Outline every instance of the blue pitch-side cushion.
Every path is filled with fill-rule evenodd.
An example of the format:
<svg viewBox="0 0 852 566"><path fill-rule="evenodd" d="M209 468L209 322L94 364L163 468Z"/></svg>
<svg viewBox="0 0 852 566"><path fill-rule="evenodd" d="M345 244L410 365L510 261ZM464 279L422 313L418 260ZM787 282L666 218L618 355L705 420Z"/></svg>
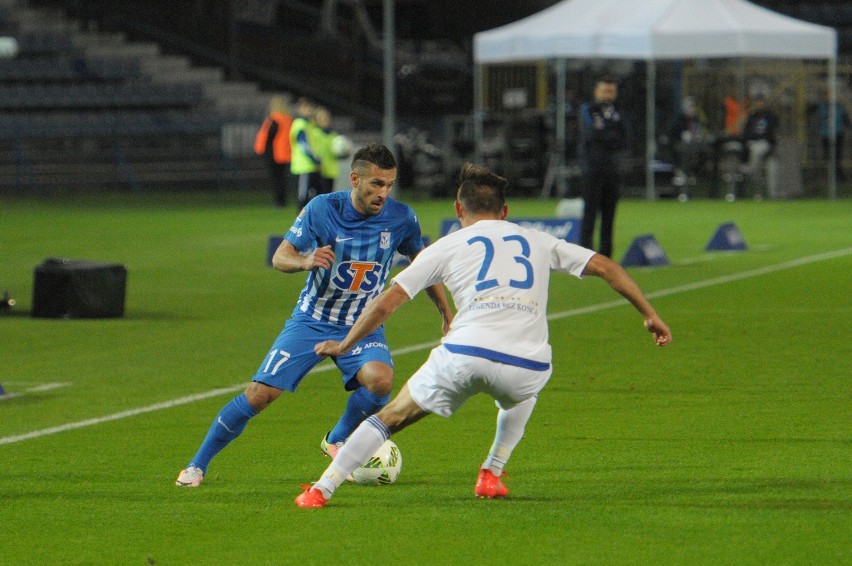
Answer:
<svg viewBox="0 0 852 566"><path fill-rule="evenodd" d="M660 266L669 265L670 262L664 251L653 235L650 234L636 237L621 261L621 265L625 267L636 266Z"/></svg>
<svg viewBox="0 0 852 566"><path fill-rule="evenodd" d="M742 234L738 228L732 221L719 226L706 246L705 251L740 250L747 250L748 248Z"/></svg>

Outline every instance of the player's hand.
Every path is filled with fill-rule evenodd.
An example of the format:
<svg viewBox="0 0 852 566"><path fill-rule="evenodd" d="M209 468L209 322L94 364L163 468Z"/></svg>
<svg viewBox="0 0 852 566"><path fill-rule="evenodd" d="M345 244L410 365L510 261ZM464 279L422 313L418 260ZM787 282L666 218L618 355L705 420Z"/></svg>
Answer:
<svg viewBox="0 0 852 566"><path fill-rule="evenodd" d="M310 254L306 256L304 261L305 265L305 270L311 270L318 267L325 269L329 269L334 262L335 256L331 246L327 245L316 249Z"/></svg>
<svg viewBox="0 0 852 566"><path fill-rule="evenodd" d="M445 336L449 333L451 327L452 319L447 320L446 317L443 321L442 326L442 335Z"/></svg>
<svg viewBox="0 0 852 566"><path fill-rule="evenodd" d="M341 355L340 348L340 342L330 340L326 340L315 345L314 350L317 355L325 357L328 356L335 357Z"/></svg>
<svg viewBox="0 0 852 566"><path fill-rule="evenodd" d="M665 346L672 342L671 330L659 316L655 315L654 316L645 318L644 323L646 330L654 335L656 345L661 346Z"/></svg>

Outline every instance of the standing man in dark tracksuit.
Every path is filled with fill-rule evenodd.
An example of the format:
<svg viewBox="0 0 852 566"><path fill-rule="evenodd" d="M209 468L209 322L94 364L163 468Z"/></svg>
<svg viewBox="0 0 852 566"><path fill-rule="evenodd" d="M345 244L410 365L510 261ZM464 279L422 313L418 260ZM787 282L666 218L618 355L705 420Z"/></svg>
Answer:
<svg viewBox="0 0 852 566"><path fill-rule="evenodd" d="M596 249L593 245L596 219L599 214L601 218L598 253L612 258L614 217L621 186L620 154L627 146L628 132L624 117L614 105L617 95L617 87L614 80L605 77L596 83L593 103L583 103L580 113L580 128L581 158L584 184L583 193L585 206L581 229L580 245L590 249Z"/></svg>

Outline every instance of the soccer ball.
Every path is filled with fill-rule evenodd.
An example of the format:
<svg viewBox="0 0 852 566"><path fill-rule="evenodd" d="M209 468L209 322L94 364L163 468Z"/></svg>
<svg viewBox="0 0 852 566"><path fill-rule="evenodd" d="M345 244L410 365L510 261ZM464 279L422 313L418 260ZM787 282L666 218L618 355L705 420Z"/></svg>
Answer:
<svg viewBox="0 0 852 566"><path fill-rule="evenodd" d="M400 473L402 464L402 458L400 450L394 442L390 440L386 440L379 448L369 461L359 468L354 471L352 475L356 482L363 485L388 485L396 481Z"/></svg>
<svg viewBox="0 0 852 566"><path fill-rule="evenodd" d="M344 159L348 157L352 154L353 146L352 142L346 135L336 135L331 141L331 150L334 156L339 159Z"/></svg>

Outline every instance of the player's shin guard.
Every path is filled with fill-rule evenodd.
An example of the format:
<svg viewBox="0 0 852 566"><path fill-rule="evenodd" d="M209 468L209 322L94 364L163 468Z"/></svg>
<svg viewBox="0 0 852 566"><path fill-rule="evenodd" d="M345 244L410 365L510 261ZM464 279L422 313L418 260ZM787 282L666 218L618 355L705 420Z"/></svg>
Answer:
<svg viewBox="0 0 852 566"><path fill-rule="evenodd" d="M239 436L251 418L258 414L251 406L244 393L233 399L223 407L212 424L202 444L191 463L205 472L212 458L233 440Z"/></svg>
<svg viewBox="0 0 852 566"><path fill-rule="evenodd" d="M362 386L351 394L344 412L339 421L327 436L327 442L334 443L346 441L355 429L368 417L374 414L387 404L391 395L377 396Z"/></svg>
<svg viewBox="0 0 852 566"><path fill-rule="evenodd" d="M495 476L500 476L513 451L522 438L524 433L525 427L531 415L537 401L536 395L507 410L500 409L497 418L497 428L494 441L487 458L481 467L485 469L490 469Z"/></svg>

